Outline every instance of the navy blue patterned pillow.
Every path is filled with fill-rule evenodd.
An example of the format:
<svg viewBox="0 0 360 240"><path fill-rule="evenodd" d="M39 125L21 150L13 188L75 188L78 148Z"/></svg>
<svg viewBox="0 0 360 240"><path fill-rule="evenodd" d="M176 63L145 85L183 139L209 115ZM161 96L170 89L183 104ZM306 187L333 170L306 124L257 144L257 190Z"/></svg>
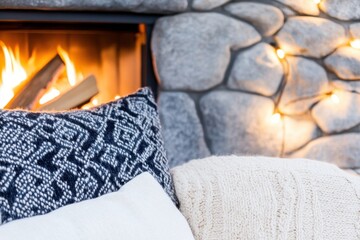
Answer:
<svg viewBox="0 0 360 240"><path fill-rule="evenodd" d="M156 178L175 203L178 203L175 195L161 136L157 108L150 90L145 88L138 92L125 98L101 106L94 109L55 113L38 113L23 111L0 111L0 222L4 223L14 220L47 213L65 205L97 197L110 192L116 191L126 183L142 172L148 172Z"/></svg>

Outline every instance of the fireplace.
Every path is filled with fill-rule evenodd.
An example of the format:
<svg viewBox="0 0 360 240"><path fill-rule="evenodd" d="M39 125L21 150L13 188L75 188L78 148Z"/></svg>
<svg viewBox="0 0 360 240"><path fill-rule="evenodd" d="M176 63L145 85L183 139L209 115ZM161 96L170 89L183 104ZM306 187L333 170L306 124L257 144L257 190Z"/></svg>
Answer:
<svg viewBox="0 0 360 240"><path fill-rule="evenodd" d="M14 10L1 10L0 15L0 69L2 73L0 108L24 108L32 110L66 110L76 108L86 108L106 102L131 93L143 86L149 86L156 94L157 88L151 60L149 43L153 25L159 15L145 15L120 13L61 11L44 11L30 10L26 11ZM41 86L34 86L30 83L34 78L38 82L39 74L43 81ZM36 91L31 96L28 91Z"/></svg>

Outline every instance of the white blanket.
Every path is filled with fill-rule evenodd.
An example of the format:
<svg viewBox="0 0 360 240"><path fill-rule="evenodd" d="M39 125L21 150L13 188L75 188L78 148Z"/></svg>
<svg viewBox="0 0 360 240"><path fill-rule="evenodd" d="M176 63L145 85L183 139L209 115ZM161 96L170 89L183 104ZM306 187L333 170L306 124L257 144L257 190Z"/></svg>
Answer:
<svg viewBox="0 0 360 240"><path fill-rule="evenodd" d="M187 219L192 229L196 239L206 240L213 239L225 240L246 239L252 240L279 239L289 240L294 239L313 239L340 240L360 239L360 178L349 174L330 164L310 160L282 159L259 157L212 157L202 160L195 160L182 166L172 169L177 194L181 204L181 210Z"/></svg>

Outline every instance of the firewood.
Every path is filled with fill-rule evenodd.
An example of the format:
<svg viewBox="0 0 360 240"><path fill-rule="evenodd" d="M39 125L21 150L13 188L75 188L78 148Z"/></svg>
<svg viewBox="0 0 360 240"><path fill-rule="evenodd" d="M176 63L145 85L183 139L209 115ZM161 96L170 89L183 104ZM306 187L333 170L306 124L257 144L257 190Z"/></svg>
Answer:
<svg viewBox="0 0 360 240"><path fill-rule="evenodd" d="M65 64L59 55L57 55L53 58L43 67L37 73L30 77L18 88L13 99L7 104L6 109L13 109L17 108L26 109L32 109L34 105L37 101L44 89L46 89L52 82L58 78L61 73L65 68Z"/></svg>
<svg viewBox="0 0 360 240"><path fill-rule="evenodd" d="M66 92L55 98L49 102L43 105L39 106L38 110L54 111L67 110L75 108L89 101L93 97L99 93L95 76L91 75L77 85L76 85Z"/></svg>

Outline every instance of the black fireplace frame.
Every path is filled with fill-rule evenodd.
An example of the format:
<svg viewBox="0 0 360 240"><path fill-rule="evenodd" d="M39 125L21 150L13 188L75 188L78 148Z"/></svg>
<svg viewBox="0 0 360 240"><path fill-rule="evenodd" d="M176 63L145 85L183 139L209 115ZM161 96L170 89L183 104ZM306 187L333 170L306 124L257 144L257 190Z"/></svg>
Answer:
<svg viewBox="0 0 360 240"><path fill-rule="evenodd" d="M145 14L133 13L115 12L93 11L60 11L28 10L0 10L0 30L26 30L43 29L60 30L64 29L69 30L115 30L138 31L139 24L144 24L146 33L146 44L142 46L141 86L146 86L151 88L157 98L158 90L158 83L156 79L152 60L151 49L151 40L153 27L157 19L163 16L158 14Z"/></svg>

